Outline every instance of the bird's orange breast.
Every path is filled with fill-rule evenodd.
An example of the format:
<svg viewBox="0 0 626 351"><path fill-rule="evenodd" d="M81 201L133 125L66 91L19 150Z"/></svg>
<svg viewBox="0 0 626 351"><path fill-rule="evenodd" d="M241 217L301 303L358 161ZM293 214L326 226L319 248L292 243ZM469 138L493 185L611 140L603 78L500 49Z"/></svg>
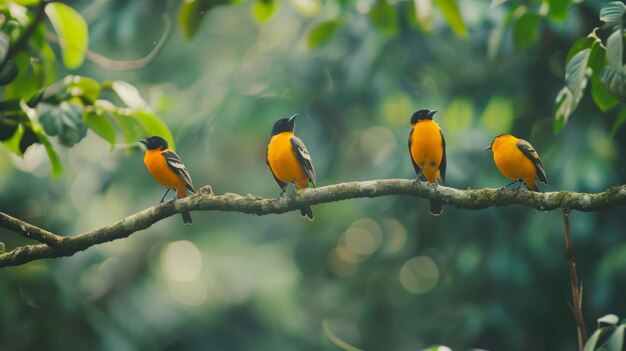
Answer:
<svg viewBox="0 0 626 351"><path fill-rule="evenodd" d="M157 149L155 150L147 150L144 158L144 162L147 168L156 181L167 188L174 189L178 189L182 188L184 191L185 184L176 173L171 170L167 164L165 157L161 153L165 151Z"/></svg>
<svg viewBox="0 0 626 351"><path fill-rule="evenodd" d="M443 156L443 142L439 125L435 121L429 120L422 120L414 125L411 140L410 151L413 161L421 168L424 175L429 182L434 183L439 176L439 169Z"/></svg>
<svg viewBox="0 0 626 351"><path fill-rule="evenodd" d="M506 177L514 181L522 179L531 188L535 188L535 180L537 173L536 168L532 161L519 149L517 145L518 139L512 136L506 136L494 143L492 147L495 163L500 172Z"/></svg>
<svg viewBox="0 0 626 351"><path fill-rule="evenodd" d="M284 132L273 136L269 142L267 154L267 160L272 171L276 178L286 183L295 183L298 188L306 188L308 185L308 177L303 167L300 162L296 157L290 139L294 133Z"/></svg>

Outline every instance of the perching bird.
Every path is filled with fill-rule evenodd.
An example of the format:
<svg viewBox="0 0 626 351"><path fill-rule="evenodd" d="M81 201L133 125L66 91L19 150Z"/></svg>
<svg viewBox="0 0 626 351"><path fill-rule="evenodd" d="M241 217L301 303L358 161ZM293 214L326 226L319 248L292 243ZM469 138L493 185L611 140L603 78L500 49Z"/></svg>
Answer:
<svg viewBox="0 0 626 351"><path fill-rule="evenodd" d="M531 191L539 191L536 182L537 180L547 185L547 179L544 166L536 150L526 141L515 137L510 134L502 134L493 139L491 146L486 149L491 149L493 153L494 161L497 167L502 174L513 181L502 188L522 181Z"/></svg>
<svg viewBox="0 0 626 351"><path fill-rule="evenodd" d="M167 194L172 189L176 191L178 198L185 198L187 189L195 193L190 175L179 157L174 151L170 149L166 140L158 136L153 136L139 141L147 146L147 150L144 158L144 162L148 170L155 179L159 183L167 188L167 190L160 202L162 202ZM184 223L192 223L192 219L189 212L183 212L182 215Z"/></svg>
<svg viewBox="0 0 626 351"><path fill-rule="evenodd" d="M445 140L442 132L439 126L432 118L437 111L425 109L421 109L413 114L411 118L411 125L413 126L409 135L408 144L411 158L413 166L417 175L416 182L420 180L422 174L428 182L436 184L439 179L443 185L445 179L445 175L447 162L446 159ZM436 216L441 215L443 210L441 202L431 199L430 202L430 213Z"/></svg>
<svg viewBox="0 0 626 351"><path fill-rule="evenodd" d="M308 187L310 181L315 188L316 181L316 177L312 162L311 156L302 141L294 135L295 121L297 114L291 117L278 120L273 126L271 133L271 138L267 150L266 161L273 175L276 182L281 189L279 197L285 193L286 188L289 183L295 184L296 189L303 189ZM300 209L301 217L307 217L312 221L314 217L311 207L307 206Z"/></svg>

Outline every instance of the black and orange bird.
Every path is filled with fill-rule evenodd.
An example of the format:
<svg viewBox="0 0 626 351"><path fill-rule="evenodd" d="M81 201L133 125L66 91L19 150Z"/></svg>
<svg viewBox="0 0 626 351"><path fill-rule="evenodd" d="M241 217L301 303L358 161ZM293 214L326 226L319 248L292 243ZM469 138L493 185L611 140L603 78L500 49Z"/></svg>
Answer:
<svg viewBox="0 0 626 351"><path fill-rule="evenodd" d="M187 189L195 193L190 175L177 154L169 148L167 141L161 137L157 136L151 136L151 137L138 141L148 148L144 157L144 162L148 170L157 182L166 187L168 189L160 201L162 203L165 197L170 190L175 190L178 198L185 198ZM192 224L192 219L189 212L183 212L182 216L185 224Z"/></svg>
<svg viewBox="0 0 626 351"><path fill-rule="evenodd" d="M502 174L513 181L502 188L518 183L523 184L531 191L539 191L537 185L537 181L547 184L547 179L544 166L537 152L530 143L522 139L519 139L510 134L503 134L495 137L490 146L485 150L492 150L495 164Z"/></svg>
<svg viewBox="0 0 626 351"><path fill-rule="evenodd" d="M410 122L412 126L408 141L408 145L413 166L417 175L416 182L420 181L420 176L423 175L429 183L437 184L438 181L444 182L447 162L446 157L445 140L442 132L438 124L433 120L433 116L438 112L434 110L422 109L414 113L411 118ZM443 210L441 202L431 199L430 202L430 213L435 216L440 216Z"/></svg>
<svg viewBox="0 0 626 351"><path fill-rule="evenodd" d="M316 176L311 157L307 149L302 141L294 135L296 114L291 117L278 120L273 126L271 133L271 138L267 148L266 161L276 182L281 189L279 197L285 193L287 185L291 183L295 184L296 189L304 189L308 187L309 181L315 188L316 180ZM307 206L300 209L301 216L313 220L314 216L311 207Z"/></svg>

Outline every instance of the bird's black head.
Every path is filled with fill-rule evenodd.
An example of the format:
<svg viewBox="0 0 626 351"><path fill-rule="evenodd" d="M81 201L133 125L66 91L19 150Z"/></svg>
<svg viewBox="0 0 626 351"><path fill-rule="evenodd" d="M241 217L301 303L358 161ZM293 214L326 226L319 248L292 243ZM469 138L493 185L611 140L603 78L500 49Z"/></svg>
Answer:
<svg viewBox="0 0 626 351"><path fill-rule="evenodd" d="M274 124L272 129L271 136L277 135L277 134L285 132L293 132L295 128L295 120L298 115L297 114L288 118L284 118L279 120Z"/></svg>
<svg viewBox="0 0 626 351"><path fill-rule="evenodd" d="M157 136L152 136L145 139L138 141L141 143L145 145L146 145L147 149L150 150L160 149L163 150L168 148L169 146L166 140L161 137Z"/></svg>
<svg viewBox="0 0 626 351"><path fill-rule="evenodd" d="M411 125L415 125L418 121L423 120L432 120L433 116L438 112L436 110L422 109L417 111L412 115L411 120Z"/></svg>

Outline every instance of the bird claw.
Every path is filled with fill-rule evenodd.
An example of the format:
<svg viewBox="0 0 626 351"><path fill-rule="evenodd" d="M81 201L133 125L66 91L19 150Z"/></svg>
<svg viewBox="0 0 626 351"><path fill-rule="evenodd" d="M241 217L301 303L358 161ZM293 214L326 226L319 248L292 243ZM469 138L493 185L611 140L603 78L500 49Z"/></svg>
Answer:
<svg viewBox="0 0 626 351"><path fill-rule="evenodd" d="M287 187L284 188L280 190L282 191L278 194L277 199L278 197L278 199L284 196L286 196L286 189Z"/></svg>

